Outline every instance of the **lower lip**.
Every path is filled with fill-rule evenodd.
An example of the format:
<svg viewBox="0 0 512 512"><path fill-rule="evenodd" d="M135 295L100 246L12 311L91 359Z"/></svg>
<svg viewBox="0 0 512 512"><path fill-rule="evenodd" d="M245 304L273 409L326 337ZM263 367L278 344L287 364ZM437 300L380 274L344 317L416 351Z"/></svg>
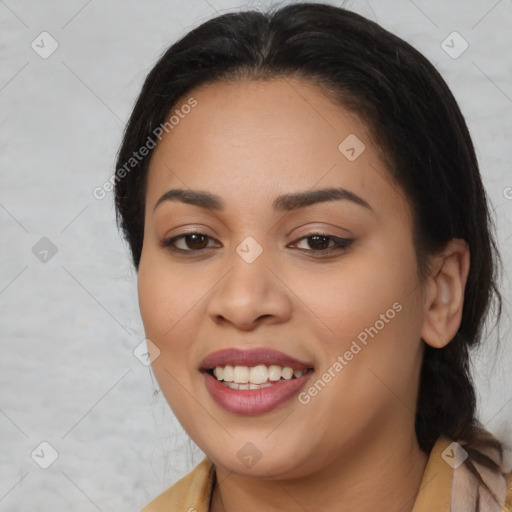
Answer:
<svg viewBox="0 0 512 512"><path fill-rule="evenodd" d="M235 390L227 387L222 384L214 377L207 372L203 372L206 387L210 394L217 404L229 412L237 414L250 415L255 415L265 413L270 411L289 400L298 393L305 383L311 376L313 372L309 372L298 378L287 380L281 380L271 386L254 390Z"/></svg>

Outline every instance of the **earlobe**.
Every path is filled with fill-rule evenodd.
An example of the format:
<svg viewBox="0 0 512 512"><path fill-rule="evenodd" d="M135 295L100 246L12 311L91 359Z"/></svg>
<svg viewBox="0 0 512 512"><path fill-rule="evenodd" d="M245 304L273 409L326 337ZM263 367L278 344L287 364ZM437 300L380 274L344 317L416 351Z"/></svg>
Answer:
<svg viewBox="0 0 512 512"><path fill-rule="evenodd" d="M435 348L441 348L447 345L456 334L461 322L464 299L464 292L470 265L470 256L468 244L463 239L452 239L440 253L434 256L435 264L431 266L434 269L428 279L429 293L426 294L425 315L421 338L428 344Z"/></svg>

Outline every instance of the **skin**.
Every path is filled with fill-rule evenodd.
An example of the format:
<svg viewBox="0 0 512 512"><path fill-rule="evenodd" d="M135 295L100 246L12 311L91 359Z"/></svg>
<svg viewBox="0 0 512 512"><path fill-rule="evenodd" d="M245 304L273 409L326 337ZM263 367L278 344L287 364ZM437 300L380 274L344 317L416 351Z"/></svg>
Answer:
<svg viewBox="0 0 512 512"><path fill-rule="evenodd" d="M182 103L192 95L199 104L165 136L154 151L148 174L143 248L138 277L139 302L146 335L160 351L152 366L164 396L188 434L216 465L217 481L210 510L412 511L428 456L419 449L414 431L415 404L424 342L440 348L450 341L460 325L464 288L469 267L469 252L463 240L453 240L432 259L431 275L419 283L412 233L411 208L401 188L392 181L366 125L357 116L334 104L314 85L294 78L209 84L193 90ZM403 307L307 405L295 398L267 413L255 416L244 416L226 412L210 397L198 368L202 359L212 352L227 348L272 347L313 365L315 372L305 389L329 369L364 329L374 325L397 302ZM275 211L271 205L277 195L331 187L344 187L371 204L371 210L347 200L323 202L292 211ZM220 212L177 201L164 201L154 210L160 195L173 188L207 191L221 197L225 207ZM197 245L182 238L176 246L190 252L181 255L161 246L162 241L194 229L207 235L208 250L192 252ZM323 256L308 236L319 233L355 240L349 247ZM250 235L264 250L256 260L249 264L235 252L238 245ZM337 147L351 133L365 143L365 150L352 162ZM250 441L262 456L250 469L239 460L236 453Z"/></svg>

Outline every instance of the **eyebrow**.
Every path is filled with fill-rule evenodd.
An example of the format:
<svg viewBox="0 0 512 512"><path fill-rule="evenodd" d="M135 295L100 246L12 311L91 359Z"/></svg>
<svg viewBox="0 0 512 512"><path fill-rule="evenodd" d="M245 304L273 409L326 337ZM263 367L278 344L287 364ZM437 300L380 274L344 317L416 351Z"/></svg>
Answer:
<svg viewBox="0 0 512 512"><path fill-rule="evenodd" d="M294 193L285 194L276 198L273 203L273 209L283 211L292 211L318 203L336 200L347 200L373 211L374 211L370 204L362 198L354 193L344 188L326 188ZM163 194L157 201L153 211L162 203L166 201L177 201L207 209L218 211L222 211L224 207L224 203L220 196L203 191L199 191L179 189L171 189Z"/></svg>

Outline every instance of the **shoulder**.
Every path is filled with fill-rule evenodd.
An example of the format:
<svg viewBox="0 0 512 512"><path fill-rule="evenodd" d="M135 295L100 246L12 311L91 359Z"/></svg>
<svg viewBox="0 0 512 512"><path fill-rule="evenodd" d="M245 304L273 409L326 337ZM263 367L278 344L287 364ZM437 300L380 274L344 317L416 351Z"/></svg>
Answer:
<svg viewBox="0 0 512 512"><path fill-rule="evenodd" d="M506 471L502 466L500 471L494 471L483 465L473 461L473 465L485 483L494 494L498 500L499 506L486 489L480 484L475 476L471 473L466 464L462 464L453 471L452 491L452 510L474 510L467 507L476 503L479 511L486 512L512 512L512 472ZM492 457L492 453L488 451L488 455ZM467 508L461 508L461 504Z"/></svg>
<svg viewBox="0 0 512 512"><path fill-rule="evenodd" d="M494 471L474 461L471 462L481 478L498 499L498 504L491 496L465 462L468 455L460 444L444 437L440 437L435 444L430 454L413 512L437 511L464 512L472 512L477 510L481 512L512 512L512 472L502 466L499 471Z"/></svg>
<svg viewBox="0 0 512 512"><path fill-rule="evenodd" d="M171 487L158 496L143 508L141 512L167 512L171 510L177 510L201 512L207 512L209 507L210 498L213 486L215 471L212 462L206 457L202 462L195 467L191 472L177 482Z"/></svg>
<svg viewBox="0 0 512 512"><path fill-rule="evenodd" d="M503 512L512 512L512 471L505 475L506 487L506 492L505 501L504 505Z"/></svg>

